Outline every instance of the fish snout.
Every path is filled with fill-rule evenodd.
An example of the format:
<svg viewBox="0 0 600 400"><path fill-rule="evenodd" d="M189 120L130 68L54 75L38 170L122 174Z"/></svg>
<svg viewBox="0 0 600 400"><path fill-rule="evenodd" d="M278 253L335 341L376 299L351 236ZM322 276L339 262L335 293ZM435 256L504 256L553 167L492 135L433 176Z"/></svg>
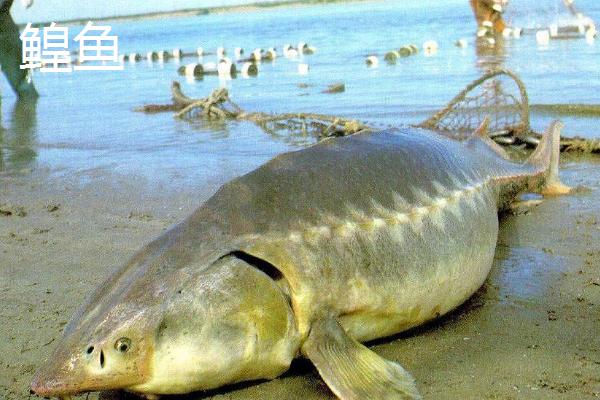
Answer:
<svg viewBox="0 0 600 400"><path fill-rule="evenodd" d="M73 393L66 393L65 391L67 388L56 379L48 379L42 371L38 371L40 372L36 373L31 383L29 392L30 394L45 398L57 397L64 400L70 399Z"/></svg>
<svg viewBox="0 0 600 400"><path fill-rule="evenodd" d="M68 399L72 396L82 392L81 384L85 378L85 374L83 366L78 358L74 357L63 348L58 348L50 357L36 372L33 377L30 386L30 393L41 397L48 398L58 397L60 399Z"/></svg>

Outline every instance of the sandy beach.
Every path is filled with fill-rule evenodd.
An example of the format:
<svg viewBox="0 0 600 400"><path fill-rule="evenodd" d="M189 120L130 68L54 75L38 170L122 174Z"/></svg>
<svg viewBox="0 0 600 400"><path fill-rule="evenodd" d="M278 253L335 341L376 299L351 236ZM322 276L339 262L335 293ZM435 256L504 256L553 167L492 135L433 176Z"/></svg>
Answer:
<svg viewBox="0 0 600 400"><path fill-rule="evenodd" d="M600 397L600 208L599 162L597 158L575 159L565 160L562 173L565 183L574 186L583 185L592 190L570 196L547 199L537 207L519 209L515 214L502 217L501 231L492 272L484 287L460 309L430 325L373 344L375 351L390 359L398 361L413 374L425 399L594 399ZM38 170L31 173L3 176L0 180L0 251L3 267L0 271L0 370L0 399L29 399L28 386L35 369L49 356L61 335L61 330L91 290L143 245L189 214L215 191L221 181L207 187L185 188L156 187L136 176L109 175L104 172L87 172L84 177L67 177ZM310 364L301 360L294 363L290 372L276 380L225 388L216 392L188 395L185 399L321 399L333 397ZM88 398L118 399L133 398L123 393L102 393Z"/></svg>

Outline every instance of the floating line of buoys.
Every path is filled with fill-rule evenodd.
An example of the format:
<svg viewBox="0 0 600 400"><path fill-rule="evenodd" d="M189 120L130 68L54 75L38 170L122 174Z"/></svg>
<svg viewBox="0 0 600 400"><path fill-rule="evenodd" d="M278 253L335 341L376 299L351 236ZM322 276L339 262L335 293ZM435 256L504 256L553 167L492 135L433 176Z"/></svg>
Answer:
<svg viewBox="0 0 600 400"><path fill-rule="evenodd" d="M133 52L135 53L130 53L128 56L128 61L131 63L135 63L141 59L142 58L140 54Z"/></svg>
<svg viewBox="0 0 600 400"><path fill-rule="evenodd" d="M389 63L396 63L397 59L411 56L416 54L420 51L416 46L411 44L412 45L407 45L403 46L397 50L393 50L386 53L384 57L384 60Z"/></svg>
<svg viewBox="0 0 600 400"><path fill-rule="evenodd" d="M395 64L399 58L403 58L411 56L417 54L419 51L418 47L412 44L411 44L400 47L399 49L386 52L384 56L384 60L389 64ZM369 67L376 68L379 64L379 57L375 54L371 54L366 57L365 62Z"/></svg>
<svg viewBox="0 0 600 400"><path fill-rule="evenodd" d="M200 78L204 76L205 72L203 65L198 63L191 63L186 65L178 67L178 73L181 75L188 77Z"/></svg>
<svg viewBox="0 0 600 400"><path fill-rule="evenodd" d="M216 75L224 79L234 78L237 74L237 67L231 60L226 57L217 62L208 62L203 64L199 63L192 63L181 66L177 69L179 74L188 78L201 79L206 75ZM242 74L244 77L255 76L258 74L258 68L256 64L248 63L242 66Z"/></svg>
<svg viewBox="0 0 600 400"><path fill-rule="evenodd" d="M256 63L246 62L242 65L241 69L241 73L242 77L254 77L258 75L258 66Z"/></svg>
<svg viewBox="0 0 600 400"><path fill-rule="evenodd" d="M195 57L202 61L203 56L216 55L217 61L227 59L227 50L222 45L216 49L214 53L208 52L202 47L198 47L195 51L189 52L185 52L180 48L175 48L169 51L147 51L144 55L134 52L127 54L121 54L118 61L123 64L129 61L132 65L142 60L146 60L151 63L155 61L162 62L170 59L174 59L179 62L181 59ZM266 49L258 48L251 52L250 56L244 59L243 56L245 52L242 47L235 47L233 50L233 55L236 61L240 63L250 62L255 63L273 61L279 56L277 49L272 47ZM305 42L299 42L296 48L288 44L284 44L282 54L287 58L296 58L302 54L313 54L316 49ZM249 76L253 76L253 68L249 68Z"/></svg>
<svg viewBox="0 0 600 400"><path fill-rule="evenodd" d="M149 61L158 61L158 53L153 51L151 51L146 54L146 59Z"/></svg>

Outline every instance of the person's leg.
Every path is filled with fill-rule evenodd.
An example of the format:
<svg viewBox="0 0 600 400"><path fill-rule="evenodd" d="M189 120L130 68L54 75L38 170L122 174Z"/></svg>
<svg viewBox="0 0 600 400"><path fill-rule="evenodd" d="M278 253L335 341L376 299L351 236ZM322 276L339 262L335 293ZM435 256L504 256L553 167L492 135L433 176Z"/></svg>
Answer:
<svg viewBox="0 0 600 400"><path fill-rule="evenodd" d="M0 0L0 66L11 86L19 97L37 97L38 94L32 82L29 70L20 69L22 58L22 43L19 36L19 31L18 27L13 20L10 14L10 10L13 0L8 0L4 1Z"/></svg>
<svg viewBox="0 0 600 400"><path fill-rule="evenodd" d="M493 25L494 31L498 33L502 33L506 25L502 17L502 13L493 6L498 6L502 7L502 3L492 0L470 0L471 6L475 15L478 26L482 26L484 21L490 21ZM502 11L502 8L498 9Z"/></svg>

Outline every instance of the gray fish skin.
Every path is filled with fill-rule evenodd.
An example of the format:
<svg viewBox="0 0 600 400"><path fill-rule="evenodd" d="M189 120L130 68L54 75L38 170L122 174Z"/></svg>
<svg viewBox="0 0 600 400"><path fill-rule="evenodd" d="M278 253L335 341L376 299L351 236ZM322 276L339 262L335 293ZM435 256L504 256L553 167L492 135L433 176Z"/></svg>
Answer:
<svg viewBox="0 0 600 400"><path fill-rule="evenodd" d="M292 359L301 354L313 359L314 343L309 346L312 322L330 318L338 322L322 324L325 333L339 324L351 340L363 341L395 334L437 317L460 305L480 287L491 268L498 232L498 213L523 191L538 191L557 181L557 142L560 126L555 123L527 164L509 161L489 139L476 135L464 144L414 129L359 134L327 140L304 150L283 154L252 172L224 185L218 192L186 220L145 247L91 296L65 329L64 338L45 366L33 377L32 390L42 396L62 396L94 390L121 389L148 394L188 393L246 380L276 377L287 369ZM329 377L320 361L315 363L328 384L340 398L352 398ZM419 398L408 394L392 398Z"/></svg>

